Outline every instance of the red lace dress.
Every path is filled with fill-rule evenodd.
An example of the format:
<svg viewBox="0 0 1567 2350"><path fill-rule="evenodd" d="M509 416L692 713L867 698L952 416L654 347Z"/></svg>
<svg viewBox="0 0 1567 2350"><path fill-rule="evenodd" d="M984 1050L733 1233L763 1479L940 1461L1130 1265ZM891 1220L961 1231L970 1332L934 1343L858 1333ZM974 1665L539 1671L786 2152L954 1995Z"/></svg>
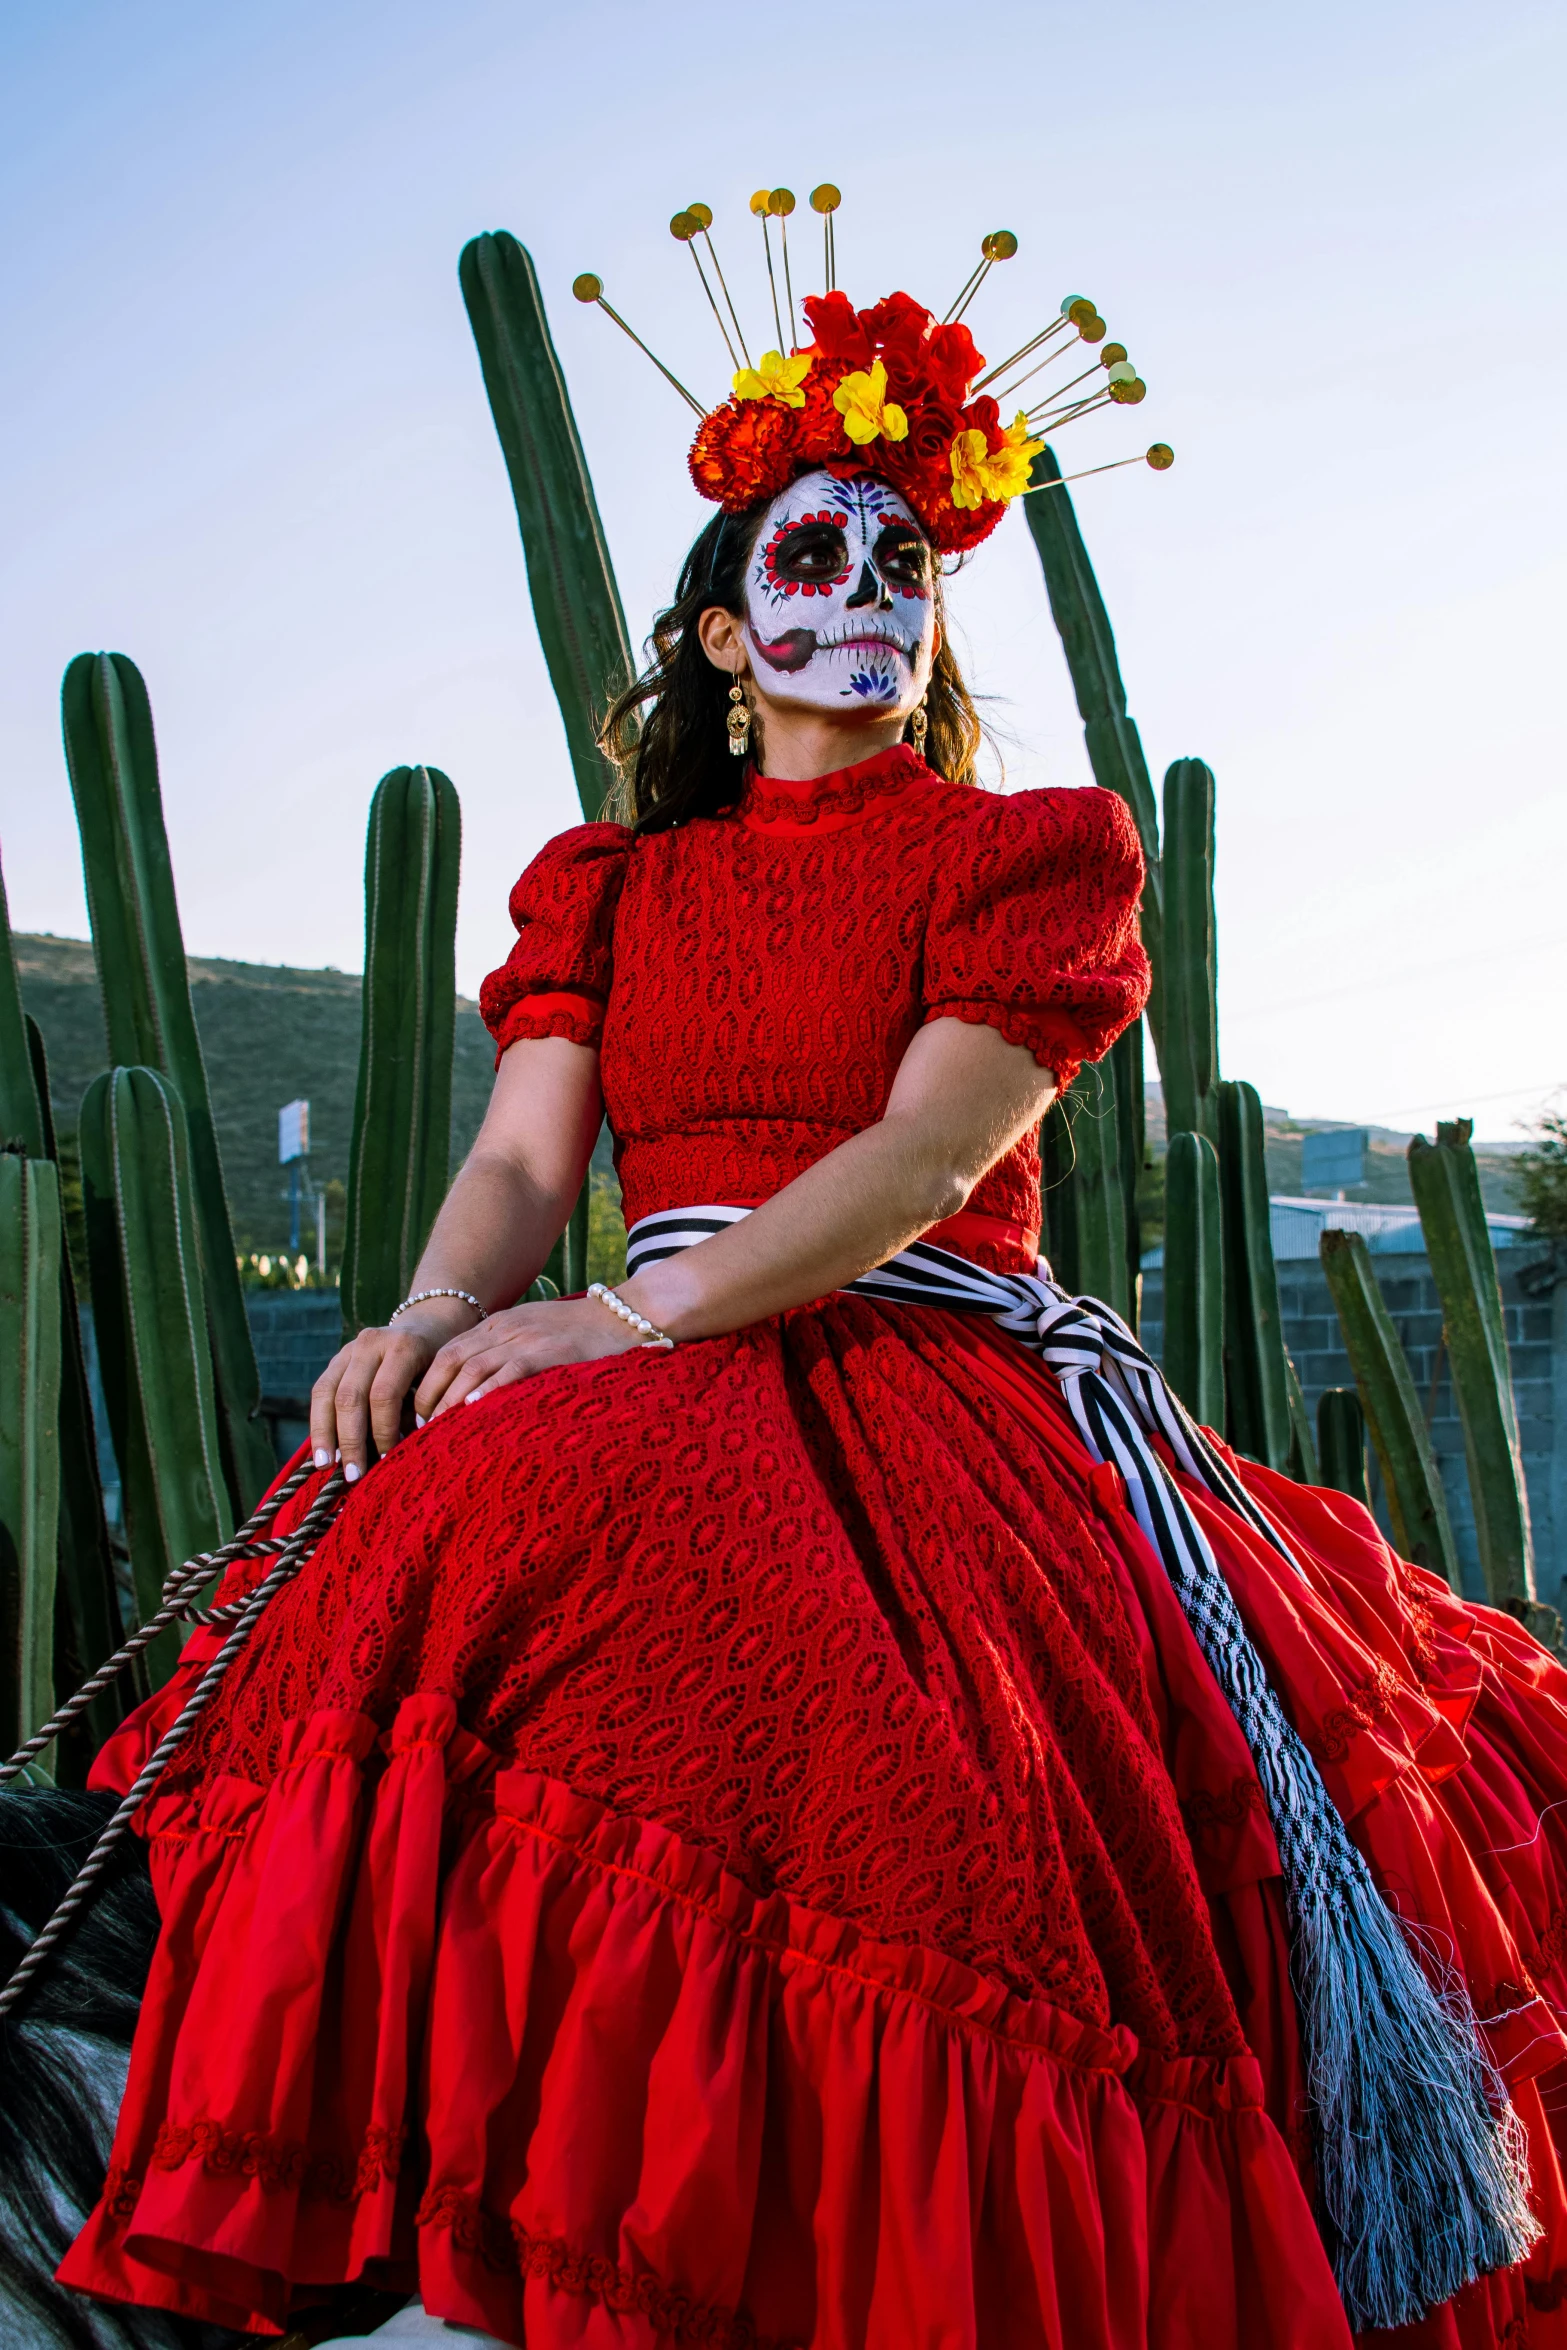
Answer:
<svg viewBox="0 0 1567 2350"><path fill-rule="evenodd" d="M1089 1465L1042 1371L1005 1341L935 1312L840 1295L721 1339L546 1373L433 1423L377 1466L284 1596L145 1816L163 1922L104 2197L61 2271L72 2285L267 2333L330 2284L365 2277L532 2350L916 2350L1346 2350L1350 2336L1316 2230L1276 1851L1247 1751L1111 1470ZM991 797L948 785L902 749L810 785L753 784L736 813L642 840L592 825L552 843L514 893L519 945L483 996L499 1044L550 1033L597 1043L628 1212L762 1199L877 1116L911 1035L932 1017L991 1023L1067 1080L1141 1005L1137 838L1119 800L1092 790ZM1207 1496L1193 1496L1285 1702L1391 1898L1464 1973L1530 2137L1545 2237L1527 2268L1486 2280L1390 2343L1433 2350L1561 2341L1567 2211L1552 2132L1567 2082L1567 1813L1567 1680L1521 1632L1396 1561L1362 1510L1242 1466L1310 1568L1303 1582ZM998 1268L1032 1263L1040 1212L1032 1141L990 1172L943 1238ZM176 1687L105 1750L98 1783L126 1786Z"/></svg>

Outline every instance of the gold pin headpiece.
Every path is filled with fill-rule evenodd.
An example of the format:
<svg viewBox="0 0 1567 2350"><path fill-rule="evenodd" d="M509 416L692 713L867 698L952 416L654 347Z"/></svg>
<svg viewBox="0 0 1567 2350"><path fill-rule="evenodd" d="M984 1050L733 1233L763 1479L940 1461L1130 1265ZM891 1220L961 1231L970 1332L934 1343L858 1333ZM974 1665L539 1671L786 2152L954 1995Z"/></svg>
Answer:
<svg viewBox="0 0 1567 2350"><path fill-rule="evenodd" d="M901 489L937 547L950 552L980 543L1014 497L1058 483L1030 483L1031 462L1048 435L1104 408L1141 403L1147 386L1091 299L1069 294L1045 325L998 365L987 368L964 321L994 267L1016 256L1020 239L1009 229L992 230L981 241L978 261L940 321L905 295L892 295L869 311L856 311L837 287L836 222L842 192L824 181L808 197L823 226L823 293L804 297L802 331L794 297L787 225L797 201L788 188L758 188L747 205L760 227L776 346L753 358L712 234L713 208L693 201L670 217L670 234L687 249L730 362L732 393L713 407L704 407L606 299L599 276L584 272L574 283L576 298L604 309L702 420L691 454L692 477L702 493L736 512L811 466L865 467ZM1139 462L1163 472L1174 462L1169 445L1156 441L1143 454L1081 469L1069 481Z"/></svg>

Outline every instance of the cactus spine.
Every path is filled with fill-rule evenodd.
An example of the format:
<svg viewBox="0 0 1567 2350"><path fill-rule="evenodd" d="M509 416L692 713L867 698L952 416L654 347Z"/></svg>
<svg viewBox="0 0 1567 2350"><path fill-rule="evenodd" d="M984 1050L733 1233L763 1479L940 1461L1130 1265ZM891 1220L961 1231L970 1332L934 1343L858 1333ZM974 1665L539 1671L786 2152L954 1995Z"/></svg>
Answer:
<svg viewBox="0 0 1567 2350"><path fill-rule="evenodd" d="M1537 1604L1531 1531L1499 1283L1470 1138L1470 1120L1438 1125L1435 1144L1414 1136L1408 1148L1410 1179L1442 1308L1453 1387L1461 1418L1480 1560L1492 1605Z"/></svg>
<svg viewBox="0 0 1567 2350"><path fill-rule="evenodd" d="M157 1069L177 1092L188 1131L191 1184L228 1478L234 1507L248 1514L274 1473L271 1449L260 1415L259 1377L246 1319L201 1048L194 1017L162 809L152 717L144 680L123 654L81 654L67 667L62 693L65 747L82 848L84 873L111 1063Z"/></svg>
<svg viewBox="0 0 1567 2350"><path fill-rule="evenodd" d="M0 1623L5 1644L0 1669L0 1744L7 1753L49 1716L54 1707L55 1594L59 1535L59 1456L57 1437L60 1397L62 1234L57 1171L49 1161L8 1149L0 1153Z"/></svg>
<svg viewBox="0 0 1567 2350"><path fill-rule="evenodd" d="M455 935L461 840L460 810L455 788L439 769L395 768L382 779L371 802L365 865L365 944L361 1044L352 1139L342 1286L345 1330L383 1323L404 1295L446 1190L449 1166L452 1060L455 1019Z"/></svg>
<svg viewBox="0 0 1567 2350"><path fill-rule="evenodd" d="M1440 1476L1405 1354L1377 1285L1363 1236L1331 1229L1320 1236L1319 1253L1339 1319L1369 1433L1380 1464L1397 1548L1404 1557L1442 1576L1455 1591L1460 1587L1459 1568Z"/></svg>
<svg viewBox="0 0 1567 2350"><path fill-rule="evenodd" d="M1153 966L1154 986L1148 1010L1149 1025L1163 1065L1163 895L1157 813L1149 773L1136 726L1128 714L1111 625L1065 487L1025 498L1024 508L1040 559L1054 622L1060 635L1084 729L1087 750L1096 782L1125 799L1137 823L1147 867L1141 910L1142 936ZM1034 483L1062 481L1055 454L1047 447L1035 458L1031 478Z"/></svg>
<svg viewBox="0 0 1567 2350"><path fill-rule="evenodd" d="M1369 1509L1365 1421L1358 1395L1353 1389L1327 1389L1319 1397L1317 1415L1317 1444L1321 1465L1321 1482L1354 1498Z"/></svg>
<svg viewBox="0 0 1567 2350"><path fill-rule="evenodd" d="M509 233L499 232L476 237L462 252L459 277L517 510L536 621L564 726L584 816L596 820L616 782L615 770L598 748L598 728L609 705L634 674L628 633L596 501L530 255Z"/></svg>
<svg viewBox="0 0 1567 2350"><path fill-rule="evenodd" d="M227 1539L235 1524L225 1479L186 1119L178 1093L160 1073L144 1068L116 1068L91 1081L82 1103L80 1137L91 1282L111 1431L121 1474L136 1600L143 1619L155 1610L166 1574L184 1560ZM153 1679L162 1678L178 1654L172 1633L151 1652Z"/></svg>
<svg viewBox="0 0 1567 2350"><path fill-rule="evenodd" d="M1271 1237L1262 1110L1257 1092L1250 1084L1229 1082L1217 1086L1225 1260L1227 1434L1238 1450L1282 1472L1290 1463L1292 1431L1288 1370Z"/></svg>
<svg viewBox="0 0 1567 2350"><path fill-rule="evenodd" d="M1167 1378L1195 1417L1204 1425L1221 1430L1224 1423L1224 1279L1219 1162L1207 1136L1183 1130L1170 1136L1165 1175L1166 1224L1163 1365Z"/></svg>

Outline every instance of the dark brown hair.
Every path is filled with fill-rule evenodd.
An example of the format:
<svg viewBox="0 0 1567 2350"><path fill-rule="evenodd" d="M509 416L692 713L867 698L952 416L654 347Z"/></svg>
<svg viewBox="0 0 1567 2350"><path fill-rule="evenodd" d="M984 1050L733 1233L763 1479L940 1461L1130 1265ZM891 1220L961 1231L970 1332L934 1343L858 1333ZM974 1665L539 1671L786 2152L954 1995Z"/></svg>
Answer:
<svg viewBox="0 0 1567 2350"><path fill-rule="evenodd" d="M736 802L745 767L729 753L726 723L731 677L710 662L697 634L701 614L716 606L742 618L746 570L769 500L734 515L719 513L705 526L683 562L672 606L657 615L648 644L646 669L610 708L600 732L601 746L622 775L621 813L638 833L659 831L698 816L716 815ZM933 584L941 639L925 701L929 727L923 756L948 781L971 783L982 732L977 712L948 643L938 574ZM760 757L760 712L753 714L753 755Z"/></svg>

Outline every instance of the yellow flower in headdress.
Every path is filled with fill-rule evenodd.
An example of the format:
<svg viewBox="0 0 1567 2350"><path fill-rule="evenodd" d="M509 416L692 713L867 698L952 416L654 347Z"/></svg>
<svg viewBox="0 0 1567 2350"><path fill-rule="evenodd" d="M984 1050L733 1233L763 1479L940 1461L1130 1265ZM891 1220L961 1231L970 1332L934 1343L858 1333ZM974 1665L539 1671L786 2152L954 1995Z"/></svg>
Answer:
<svg viewBox="0 0 1567 2350"><path fill-rule="evenodd" d="M799 409L805 405L805 393L799 388L812 365L814 353L807 351L786 358L778 349L764 352L758 367L741 369L733 377L733 391L742 400L773 399L790 408Z"/></svg>
<svg viewBox="0 0 1567 2350"><path fill-rule="evenodd" d="M954 437L950 457L953 478L952 503L962 509L976 509L987 500L1005 502L1019 495L1027 488L1033 457L1045 446L1042 440L1031 439L1025 414L1019 411L1012 426L1005 429L1002 448L991 453L985 433L972 427Z"/></svg>
<svg viewBox="0 0 1567 2350"><path fill-rule="evenodd" d="M890 441L903 440L908 434L908 419L902 407L886 400L887 372L879 357L868 372L860 371L846 375L833 393L834 406L843 417L847 438L859 447L883 436Z"/></svg>

